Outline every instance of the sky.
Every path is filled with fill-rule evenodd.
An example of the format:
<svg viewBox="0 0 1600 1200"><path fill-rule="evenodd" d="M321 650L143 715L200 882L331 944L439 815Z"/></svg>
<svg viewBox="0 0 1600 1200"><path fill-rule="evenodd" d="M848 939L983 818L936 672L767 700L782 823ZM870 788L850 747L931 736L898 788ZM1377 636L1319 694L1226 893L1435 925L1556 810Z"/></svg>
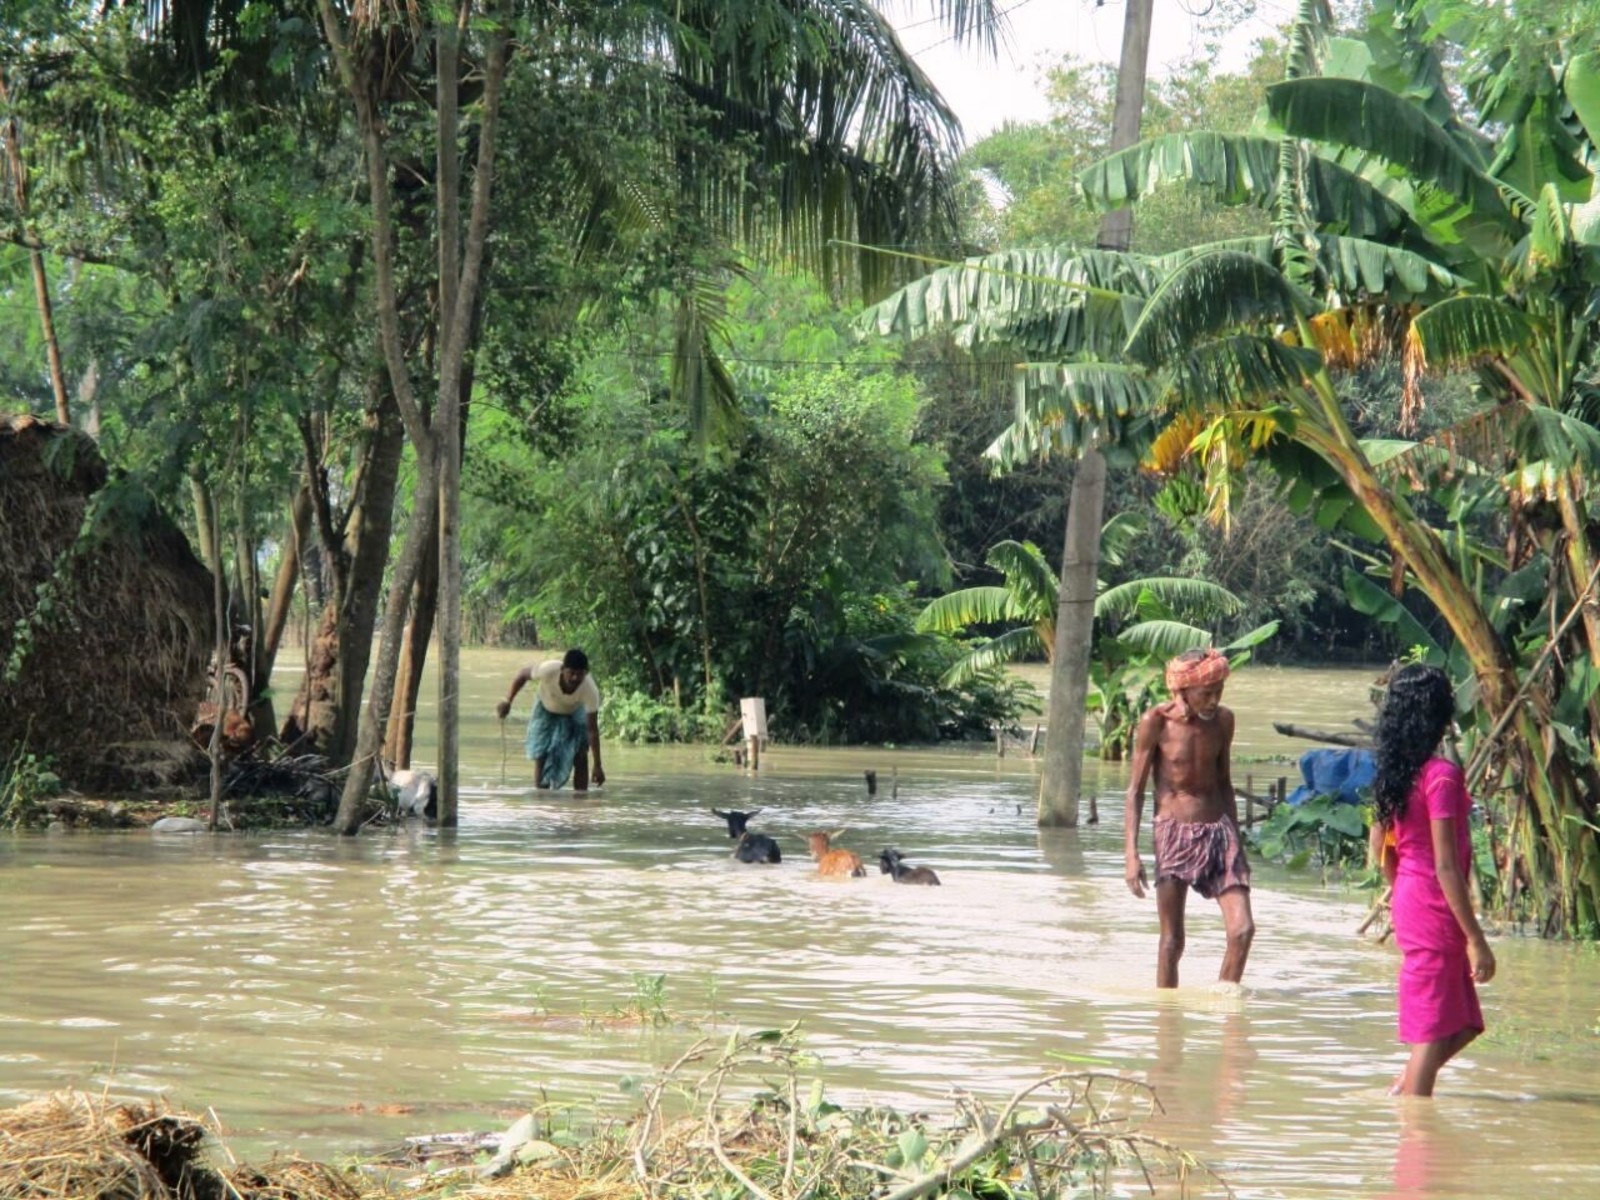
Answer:
<svg viewBox="0 0 1600 1200"><path fill-rule="evenodd" d="M988 61L977 48L954 44L924 4L886 3L882 6L906 46L960 117L968 145L1009 121L1041 120L1049 115L1042 87L1043 69L1070 53L1089 61L1116 62L1119 57L1125 9L1121 0L1009 0L1010 46L1001 48L998 61ZM1164 75L1174 65L1203 51L1200 23L1192 14L1201 10L1205 0L1156 0L1149 68L1151 76ZM1295 6L1287 0L1255 0L1255 14L1230 33L1220 59L1225 70L1244 67L1252 43L1289 22Z"/></svg>

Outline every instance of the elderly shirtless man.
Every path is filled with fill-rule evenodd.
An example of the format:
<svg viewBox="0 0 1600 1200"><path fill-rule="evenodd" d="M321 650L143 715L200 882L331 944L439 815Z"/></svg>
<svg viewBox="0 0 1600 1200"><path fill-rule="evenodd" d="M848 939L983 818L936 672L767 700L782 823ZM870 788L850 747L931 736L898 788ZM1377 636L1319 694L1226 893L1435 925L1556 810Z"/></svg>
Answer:
<svg viewBox="0 0 1600 1200"><path fill-rule="evenodd" d="M1217 900L1225 922L1227 944L1219 979L1236 983L1242 978L1254 931L1249 899L1249 869L1240 836L1229 762L1235 715L1219 703L1229 668L1226 657L1214 649L1186 651L1167 664L1165 681L1174 698L1143 713L1137 727L1125 815L1126 883L1133 896L1144 897L1148 882L1138 846L1145 783L1153 775L1154 811L1155 890L1160 924L1157 982L1159 988L1176 987L1185 940L1184 916L1188 889Z"/></svg>

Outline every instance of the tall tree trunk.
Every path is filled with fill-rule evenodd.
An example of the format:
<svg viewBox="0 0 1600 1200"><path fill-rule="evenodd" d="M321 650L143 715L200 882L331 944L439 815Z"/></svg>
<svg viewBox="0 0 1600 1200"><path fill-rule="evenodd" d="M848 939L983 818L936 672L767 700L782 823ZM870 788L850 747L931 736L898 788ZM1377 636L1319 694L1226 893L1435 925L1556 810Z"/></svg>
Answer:
<svg viewBox="0 0 1600 1200"><path fill-rule="evenodd" d="M381 372L371 380L371 403L365 418L365 442L356 474L359 480L342 532L336 528L320 483L309 486L309 520L316 528L324 557L334 565L332 592L324 606L308 653L306 674L285 729L286 740L301 737L338 766L345 765L354 746L393 527L393 512L405 444L393 397Z"/></svg>
<svg viewBox="0 0 1600 1200"><path fill-rule="evenodd" d="M388 594L376 666L368 702L364 705L353 754L335 821L336 832L349 837L359 832L362 815L370 790L392 701L408 601L419 570L421 559L437 528L433 506L424 504L415 507ZM417 495L431 494L437 487L435 456L429 449L417 454Z"/></svg>
<svg viewBox="0 0 1600 1200"><path fill-rule="evenodd" d="M64 425L71 425L71 414L63 362L53 318L53 307L44 255L40 249L30 249L29 257L42 338L45 345L57 420ZM21 132L15 117L7 115L4 125L4 145L13 184L13 194L18 216L26 229L29 207L28 185L29 178L21 147ZM4 68L0 66L0 102L9 108L13 102Z"/></svg>
<svg viewBox="0 0 1600 1200"><path fill-rule="evenodd" d="M459 787L459 676L462 611L460 523L460 484L464 414L463 378L477 322L473 318L479 299L485 265L498 114L509 49L509 20L504 4L497 4L495 31L488 42L476 161L473 169L471 212L459 260L456 248L460 232L456 123L456 45L446 54L441 40L437 197L441 276L439 398L436 413L439 501L439 769L438 820L443 828L457 823ZM472 2L461 0L456 37L467 28Z"/></svg>
<svg viewBox="0 0 1600 1200"><path fill-rule="evenodd" d="M262 679L270 679L292 607L298 579L301 551L310 532L311 502L308 486L302 485L296 492L291 504L290 517L282 555L265 618L263 635L259 642L258 665Z"/></svg>
<svg viewBox="0 0 1600 1200"><path fill-rule="evenodd" d="M417 701L429 643L432 637L437 610L440 557L436 527L434 538L424 552L413 594L398 670L395 698L389 720L385 743L385 758L397 768L409 768L411 764Z"/></svg>
<svg viewBox="0 0 1600 1200"><path fill-rule="evenodd" d="M439 489L440 505L416 504L388 597L370 703L362 706L359 734L335 824L342 834L356 834L389 716L408 602L422 556L437 527L441 532L441 666L439 814L441 825L455 824L458 788L460 580L458 528L461 406L460 383L466 351L468 316L476 302L487 238L496 128L509 47L510 15L504 2L497 4L487 42L470 219L462 253L459 279L453 270L441 282L439 398L433 430L414 395L399 319L399 295L393 257L394 234L385 132L371 79L360 74L349 44L350 31L330 0L318 0L318 10L336 67L357 112L373 214L371 229L379 335L395 399L417 458L417 496ZM454 56L470 19L470 1L453 9L457 33L445 36L440 46L451 60L441 65L441 92L449 92L448 113L441 113L437 146L441 161L456 155ZM454 263L459 232L458 198L435 191L441 245L450 244L448 263Z"/></svg>
<svg viewBox="0 0 1600 1200"><path fill-rule="evenodd" d="M1078 824L1090 666L1093 650L1094 600L1097 592L1101 529L1104 518L1106 467L1102 453L1092 448L1081 459L1073 475L1063 556L1048 716L1048 731L1037 813L1039 826L1073 826ZM1154 0L1127 0L1110 151L1114 154L1138 142L1144 96ZM1126 250L1131 242L1133 215L1131 205L1109 212L1102 218L1098 241L1100 248ZM1090 823L1098 821L1097 797L1090 795Z"/></svg>
<svg viewBox="0 0 1600 1200"><path fill-rule="evenodd" d="M329 755L337 766L349 763L362 713L362 697L372 653L373 635L377 622L384 575L392 539L394 507L405 446L404 434L390 388L382 388L379 407L367 418L371 441L361 472L361 488L353 503L344 547L349 565L347 583L338 612L337 722L329 743Z"/></svg>
<svg viewBox="0 0 1600 1200"><path fill-rule="evenodd" d="M197 540L203 564L215 575L220 575L221 571L212 496L209 487L197 477L189 476L191 499L196 525Z"/></svg>
<svg viewBox="0 0 1600 1200"><path fill-rule="evenodd" d="M227 691L229 652L231 634L225 601L226 582L220 567L222 552L219 515L208 494L207 525L209 536L206 546L207 555L220 566L213 573L213 618L216 626L213 653L213 676L212 699L214 706L213 725L208 745L210 814L208 826L213 832L219 824L223 793L223 742L227 713ZM203 486L194 481L197 489Z"/></svg>

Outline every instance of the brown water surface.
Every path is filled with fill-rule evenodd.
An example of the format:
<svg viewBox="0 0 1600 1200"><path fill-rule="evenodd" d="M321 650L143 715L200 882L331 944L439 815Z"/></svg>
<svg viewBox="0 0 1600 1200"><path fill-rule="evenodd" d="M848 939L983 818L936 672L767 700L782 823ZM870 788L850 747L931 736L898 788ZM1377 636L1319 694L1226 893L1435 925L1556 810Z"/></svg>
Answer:
<svg viewBox="0 0 1600 1200"><path fill-rule="evenodd" d="M1119 767L1093 771L1107 821L1097 828L1041 833L1032 822L1033 763L1013 752L772 749L758 778L710 761L704 749L608 748L608 787L588 798L534 792L512 727L504 782L493 706L520 656L474 651L464 656L463 825L451 835L414 824L341 841L318 831L218 837L25 833L0 839L0 888L9 918L0 929L0 1102L16 1102L64 1085L167 1096L223 1115L242 1154L278 1147L332 1156L409 1132L501 1126L508 1111L544 1097L625 1107L618 1083L670 1060L702 1027L638 1028L611 1020L653 975L665 975L665 1006L687 1021L760 1029L799 1019L836 1093L936 1111L952 1085L999 1095L1078 1055L1151 1081L1167 1107L1153 1128L1216 1165L1245 1198L1600 1196L1600 1042L1595 1033L1600 957L1587 948L1499 938L1500 976L1484 993L1491 1034L1447 1071L1432 1106L1384 1096L1402 1056L1393 1039L1394 951L1353 937L1368 897L1321 887L1320 879L1258 867L1254 903L1259 930L1242 997L1211 989L1222 941L1214 906L1196 904L1181 990L1161 995L1152 988L1156 930L1152 902L1131 899L1122 882ZM1369 672L1247 671L1229 685L1243 746L1276 749L1268 719L1323 722L1358 713ZM805 831L845 826L844 844L868 855L891 843L944 878L940 889L894 887L884 877L822 882L802 861ZM735 865L712 807L764 808L757 824L785 848L779 867ZM860 773L877 769L880 793L869 800Z"/></svg>

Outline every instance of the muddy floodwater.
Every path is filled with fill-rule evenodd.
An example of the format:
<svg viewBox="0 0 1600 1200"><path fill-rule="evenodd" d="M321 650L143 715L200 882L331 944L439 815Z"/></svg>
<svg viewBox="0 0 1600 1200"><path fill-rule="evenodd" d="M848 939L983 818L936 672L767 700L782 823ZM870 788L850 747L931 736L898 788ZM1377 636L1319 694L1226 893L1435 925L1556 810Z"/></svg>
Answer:
<svg viewBox="0 0 1600 1200"><path fill-rule="evenodd" d="M668 1062L706 1027L757 1029L799 1021L835 1095L937 1112L952 1086L1000 1095L1067 1061L1087 1060L1152 1082L1166 1107L1150 1128L1207 1160L1245 1197L1600 1197L1600 956L1591 948L1498 937L1499 976L1483 992L1490 1033L1445 1072L1433 1104L1384 1096L1403 1056L1393 1037L1393 950L1354 937L1369 897L1258 864L1254 900L1258 933L1241 997L1211 988L1223 944L1214 906L1195 904L1180 990L1154 991L1154 903L1130 898L1122 882L1120 768L1093 771L1105 818L1099 827L1042 834L1033 823L1034 764L1018 751L772 750L754 778L695 749L608 747L606 789L586 798L534 792L513 721L504 773L494 705L521 656L481 651L465 655L462 826L452 834L413 825L340 841L319 831L224 837L24 833L0 839L0 1102L18 1102L62 1086L166 1096L189 1109L215 1109L241 1155L280 1148L333 1157L413 1132L499 1128L519 1107L549 1099L626 1110L621 1082ZM1296 750L1269 730L1272 719L1328 724L1362 714L1369 672L1248 669L1228 685L1245 755ZM941 874L942 888L894 887L885 877L823 882L806 868L803 833L844 827L843 844L871 856L890 843ZM780 841L786 861L771 869L735 865L712 807L763 808L756 825ZM614 1021L618 1010L657 1002L678 1021L655 1030ZM1240 764L1262 786L1280 767ZM861 772L878 771L879 794L869 799Z"/></svg>

